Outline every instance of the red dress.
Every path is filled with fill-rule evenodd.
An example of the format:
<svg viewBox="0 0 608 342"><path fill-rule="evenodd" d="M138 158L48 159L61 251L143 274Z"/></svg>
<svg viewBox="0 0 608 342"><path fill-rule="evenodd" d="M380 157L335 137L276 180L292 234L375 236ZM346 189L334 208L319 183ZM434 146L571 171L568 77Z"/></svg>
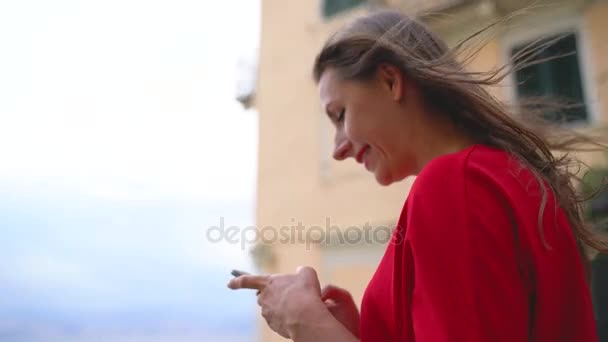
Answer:
<svg viewBox="0 0 608 342"><path fill-rule="evenodd" d="M403 208L397 227L380 263L364 294L361 309L361 342L395 341L438 342L450 341L463 342L493 341L578 342L598 341L590 294L576 244L566 218L549 189L542 220L542 233L537 223L542 193L532 174L506 152L481 145L475 145L462 151L436 158L425 167L415 181Z"/></svg>

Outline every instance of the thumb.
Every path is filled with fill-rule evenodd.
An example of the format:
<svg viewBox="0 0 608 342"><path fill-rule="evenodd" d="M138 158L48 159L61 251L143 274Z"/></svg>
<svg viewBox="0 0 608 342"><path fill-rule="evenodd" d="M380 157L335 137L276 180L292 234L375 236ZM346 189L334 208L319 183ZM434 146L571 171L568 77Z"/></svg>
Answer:
<svg viewBox="0 0 608 342"><path fill-rule="evenodd" d="M316 278L316 272L313 267L307 266L298 266L296 269L296 273L299 274L314 275Z"/></svg>
<svg viewBox="0 0 608 342"><path fill-rule="evenodd" d="M307 266L299 266L296 270L296 274L299 276L304 278L304 281L315 288L316 292L320 294L321 291L320 284L317 273L314 268Z"/></svg>

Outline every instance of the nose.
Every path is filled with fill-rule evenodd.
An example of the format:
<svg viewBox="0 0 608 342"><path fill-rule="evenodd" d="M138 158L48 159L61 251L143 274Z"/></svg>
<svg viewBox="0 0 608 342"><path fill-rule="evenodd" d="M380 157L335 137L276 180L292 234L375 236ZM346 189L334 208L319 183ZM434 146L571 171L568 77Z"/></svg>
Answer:
<svg viewBox="0 0 608 342"><path fill-rule="evenodd" d="M336 132L335 141L335 146L333 154L333 158L336 160L341 161L353 155L353 147L352 143L341 130Z"/></svg>

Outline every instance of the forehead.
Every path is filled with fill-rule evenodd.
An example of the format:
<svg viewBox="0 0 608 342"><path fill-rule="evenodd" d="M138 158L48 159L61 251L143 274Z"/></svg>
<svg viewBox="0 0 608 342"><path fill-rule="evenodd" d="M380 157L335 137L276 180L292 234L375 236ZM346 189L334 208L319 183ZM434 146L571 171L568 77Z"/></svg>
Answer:
<svg viewBox="0 0 608 342"><path fill-rule="evenodd" d="M318 83L320 100L323 107L327 106L327 105L333 101L335 101L339 94L340 88L342 82L338 78L334 70L328 69L323 72Z"/></svg>

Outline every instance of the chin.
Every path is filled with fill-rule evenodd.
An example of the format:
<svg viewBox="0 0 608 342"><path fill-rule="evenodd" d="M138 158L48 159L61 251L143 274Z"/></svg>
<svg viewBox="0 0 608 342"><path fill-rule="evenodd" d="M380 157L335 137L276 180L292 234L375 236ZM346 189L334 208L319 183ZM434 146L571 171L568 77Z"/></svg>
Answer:
<svg viewBox="0 0 608 342"><path fill-rule="evenodd" d="M393 174L389 172L383 172L380 170L375 171L375 176L378 183L383 186L387 186L400 181L404 179L410 175L410 173L403 173L403 175L398 175L396 178L394 174Z"/></svg>
<svg viewBox="0 0 608 342"><path fill-rule="evenodd" d="M393 183L394 181L390 174L386 173L377 173L379 172L375 173L376 179L376 180L379 184L383 186L387 186Z"/></svg>

